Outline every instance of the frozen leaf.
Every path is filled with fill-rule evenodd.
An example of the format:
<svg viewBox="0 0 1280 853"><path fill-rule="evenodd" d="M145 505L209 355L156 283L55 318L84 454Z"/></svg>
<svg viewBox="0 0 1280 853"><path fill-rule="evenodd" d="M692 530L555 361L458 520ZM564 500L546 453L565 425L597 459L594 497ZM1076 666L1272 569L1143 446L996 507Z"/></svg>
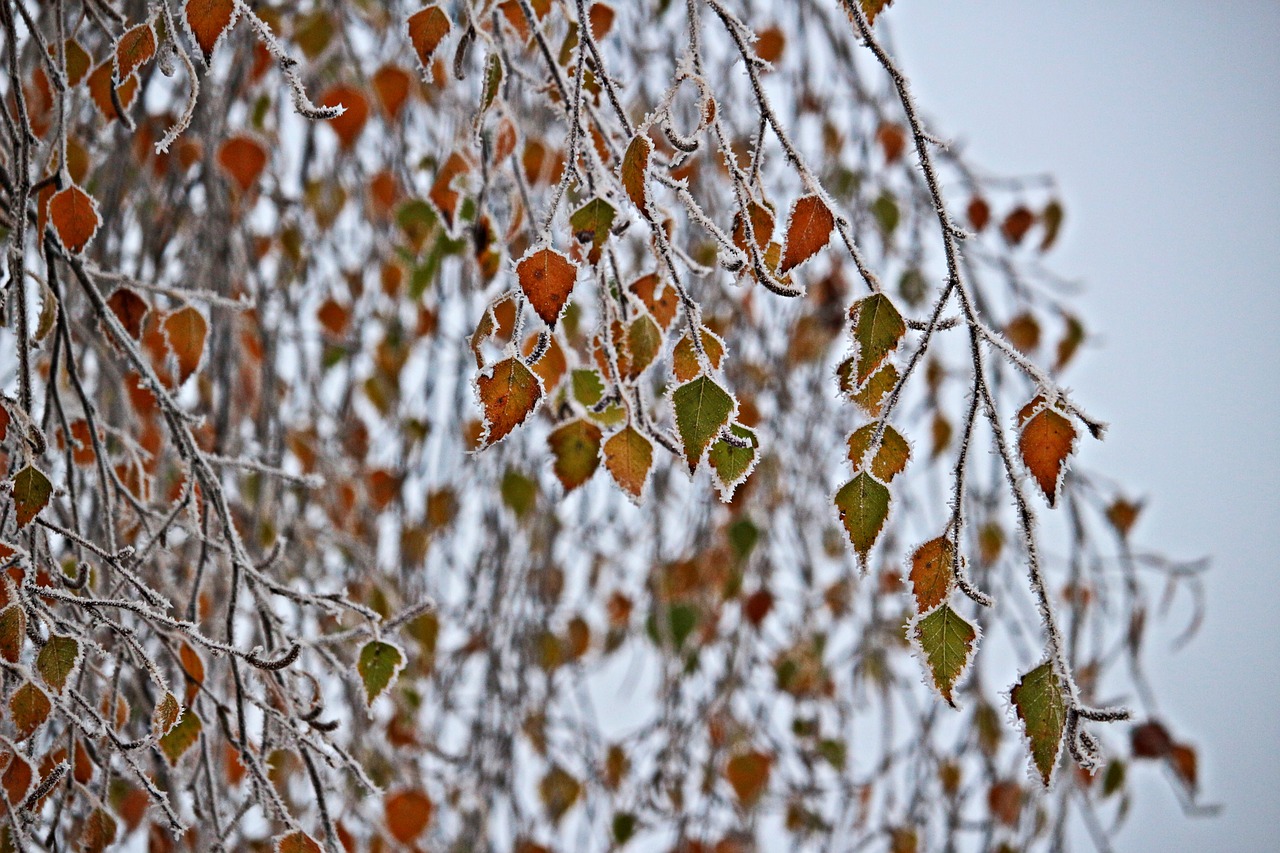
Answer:
<svg viewBox="0 0 1280 853"><path fill-rule="evenodd" d="M523 422L533 411L542 395L542 389L538 378L519 359L512 357L495 364L489 374L478 377L477 388L484 415L484 432L482 438L482 446L489 446L502 439Z"/></svg>
<svg viewBox="0 0 1280 853"><path fill-rule="evenodd" d="M18 529L26 526L48 503L52 494L52 485L43 472L29 464L15 475L12 482L12 492Z"/></svg>
<svg viewBox="0 0 1280 853"><path fill-rule="evenodd" d="M305 833L301 831L295 831L276 837L273 844L273 853L324 853L323 849L318 843Z"/></svg>
<svg viewBox="0 0 1280 853"><path fill-rule="evenodd" d="M664 341L661 331L654 319L641 312L627 327L626 347L627 362L623 372L628 379L636 379L655 360L661 349Z"/></svg>
<svg viewBox="0 0 1280 853"><path fill-rule="evenodd" d="M734 399L708 376L701 376L675 389L672 397L677 431L681 439L686 460L690 472L694 471L710 443L719 435L721 429L729 422L735 407Z"/></svg>
<svg viewBox="0 0 1280 853"><path fill-rule="evenodd" d="M758 459L758 438L753 430L738 424L731 424L728 431L738 440L739 446L720 438L713 443L709 452L708 459L714 473L717 486L722 500L727 501L731 500L738 486L746 480L755 466Z"/></svg>
<svg viewBox="0 0 1280 853"><path fill-rule="evenodd" d="M875 18L885 9L892 4L893 0L859 0L862 9L867 18L869 24L874 24Z"/></svg>
<svg viewBox="0 0 1280 853"><path fill-rule="evenodd" d="M581 783L561 767L553 765L540 782L538 789L540 798L553 822L558 822L580 797L582 790Z"/></svg>
<svg viewBox="0 0 1280 853"><path fill-rule="evenodd" d="M913 626L913 638L923 655L932 677L933 684L945 700L954 708L953 689L971 661L977 637L976 629L944 603L916 621Z"/></svg>
<svg viewBox="0 0 1280 853"><path fill-rule="evenodd" d="M415 790L406 790L386 795L384 802L384 814L388 829L394 838L406 845L412 844L430 823L434 810L434 804L425 793Z"/></svg>
<svg viewBox="0 0 1280 853"><path fill-rule="evenodd" d="M428 197L444 219L448 227L452 228L457 215L461 194L452 186L456 178L469 172L471 167L467 159L460 153L452 152L437 174Z"/></svg>
<svg viewBox="0 0 1280 853"><path fill-rule="evenodd" d="M1025 421L1019 439L1019 448L1022 459L1043 493L1050 507L1055 506L1066 470L1066 460L1073 450L1077 436L1075 428L1067 417L1047 404Z"/></svg>
<svg viewBox="0 0 1280 853"><path fill-rule="evenodd" d="M646 218L650 218L647 203L646 177L653 145L646 135L638 135L628 144L620 169L620 178L626 192L637 208Z"/></svg>
<svg viewBox="0 0 1280 853"><path fill-rule="evenodd" d="M583 244L589 244L591 248L587 257L591 263L597 263L601 256L600 250L608 238L617 213L610 204L601 198L594 198L573 212L570 217L570 224L575 240Z"/></svg>
<svg viewBox="0 0 1280 853"><path fill-rule="evenodd" d="M71 185L57 192L50 198L48 207L50 220L60 241L70 253L79 254L86 246L96 232L101 221L95 200L79 186Z"/></svg>
<svg viewBox="0 0 1280 853"><path fill-rule="evenodd" d="M850 315L853 322L852 333L855 344L855 371L856 387L861 388L866 381L898 347L906 331L905 323L889 297L880 292L859 300L850 309Z"/></svg>
<svg viewBox="0 0 1280 853"><path fill-rule="evenodd" d="M879 536L888 515L890 496L887 487L875 479L867 471L859 473L838 491L834 500L851 543L860 557L865 558Z"/></svg>
<svg viewBox="0 0 1280 853"><path fill-rule="evenodd" d="M516 271L520 286L538 316L549 326L555 325L576 283L577 267L569 258L554 250L545 248L533 250L517 263Z"/></svg>
<svg viewBox="0 0 1280 853"><path fill-rule="evenodd" d="M1050 663L1046 662L1025 674L1011 691L1010 698L1028 740L1033 762L1043 784L1048 786L1060 752L1066 717L1066 703L1058 677Z"/></svg>
<svg viewBox="0 0 1280 853"><path fill-rule="evenodd" d="M111 95L114 90L122 108L128 110L137 94L138 80L136 76L131 76L117 86L113 81L113 61L107 60L99 64L88 77L87 84L91 97L103 118L109 122L116 120L119 116Z"/></svg>
<svg viewBox="0 0 1280 853"><path fill-rule="evenodd" d="M361 90L346 84L338 84L329 88L321 97L321 105L328 107L343 107L343 113L328 120L329 125L338 137L342 149L349 149L355 144L367 121L369 114L369 106L367 98Z"/></svg>
<svg viewBox="0 0 1280 853"><path fill-rule="evenodd" d="M114 53L114 81L118 84L133 73L138 68L153 58L157 48L155 32L150 23L144 23L125 31L116 42Z"/></svg>
<svg viewBox="0 0 1280 853"><path fill-rule="evenodd" d="M65 39L66 68L68 85L74 87L82 81L92 65L92 58L80 43L74 38ZM56 55L56 45L50 45L49 50L51 56Z"/></svg>
<svg viewBox="0 0 1280 853"><path fill-rule="evenodd" d="M232 25L237 12L234 0L187 0L184 11L184 20L190 33L200 50L206 65L210 62L214 50L224 35Z"/></svg>
<svg viewBox="0 0 1280 853"><path fill-rule="evenodd" d="M871 376L859 390L853 384L856 373L856 359L849 359L840 366L840 387L852 401L869 417L879 417L885 400L899 380L897 368L892 364L887 364Z"/></svg>
<svg viewBox="0 0 1280 853"><path fill-rule="evenodd" d="M188 644L183 642L179 650L179 660L186 686L185 702L190 706L204 682L205 674L204 664L198 653Z"/></svg>
<svg viewBox="0 0 1280 853"><path fill-rule="evenodd" d="M396 646L380 641L370 641L362 648L357 665L357 670L365 689L367 704L372 705L373 701L390 686L397 676L405 661L404 655Z"/></svg>
<svg viewBox="0 0 1280 853"><path fill-rule="evenodd" d="M784 275L810 258L827 245L834 227L834 218L831 212L818 196L810 195L798 199L792 207L786 230L786 243L778 273Z"/></svg>
<svg viewBox="0 0 1280 853"><path fill-rule="evenodd" d="M176 765L181 758L196 742L202 730L202 722L192 709L188 708L183 710L182 715L174 726L159 741L159 746L161 751L170 765Z"/></svg>
<svg viewBox="0 0 1280 853"><path fill-rule="evenodd" d="M888 483L905 469L910 457L910 448L906 440L893 427L885 425L882 439L871 465L871 471L880 482ZM876 429L874 421L853 432L848 438L848 457L855 473L862 470L863 460L869 448Z"/></svg>
<svg viewBox="0 0 1280 853"><path fill-rule="evenodd" d="M424 73L429 73L432 57L439 45L448 34L452 25L447 15L437 5L430 5L407 17L406 24L409 38Z"/></svg>
<svg viewBox="0 0 1280 853"><path fill-rule="evenodd" d="M589 10L589 22L593 38L597 40L603 39L611 29L615 16L614 10L608 5L602 2L595 2Z"/></svg>
<svg viewBox="0 0 1280 853"><path fill-rule="evenodd" d="M947 537L938 537L923 544L912 555L909 576L913 589L917 613L926 613L944 601L951 587L953 576L954 551Z"/></svg>
<svg viewBox="0 0 1280 853"><path fill-rule="evenodd" d="M80 645L74 638L52 634L48 641L36 656L36 668L45 682L55 689L58 693L62 692L70 676L75 669L80 659Z"/></svg>
<svg viewBox="0 0 1280 853"><path fill-rule="evenodd" d="M10 663L17 663L20 656L27 623L25 611L21 605L15 602L0 611L0 657Z"/></svg>
<svg viewBox="0 0 1280 853"><path fill-rule="evenodd" d="M735 755L726 763L725 776L732 787L740 803L747 808L753 808L767 789L771 770L772 759L769 755L756 751Z"/></svg>
<svg viewBox="0 0 1280 853"><path fill-rule="evenodd" d="M768 207L751 199L747 205L750 216L751 227L757 249L763 252L768 248L775 228L775 222L773 214ZM732 238L735 246L745 253L749 247L747 236L746 221L741 211L734 216Z"/></svg>
<svg viewBox="0 0 1280 853"><path fill-rule="evenodd" d="M618 484L633 500L638 502L643 493L652 465L653 448L649 439L629 425L610 437L604 444L603 452L606 468Z"/></svg>
<svg viewBox="0 0 1280 853"><path fill-rule="evenodd" d="M218 150L217 159L220 167L231 177L242 192L246 192L254 185L267 163L267 152L263 145L251 136L239 135L225 140Z"/></svg>
<svg viewBox="0 0 1280 853"><path fill-rule="evenodd" d="M170 350L175 357L178 368L178 385L184 383L198 368L202 359L207 331L207 321L197 309L191 306L187 306L167 316L163 324L164 331Z"/></svg>
<svg viewBox="0 0 1280 853"><path fill-rule="evenodd" d="M152 731L154 736L158 738L162 737L170 731L177 722L182 709L173 693L166 692L156 706L152 716Z"/></svg>
<svg viewBox="0 0 1280 853"><path fill-rule="evenodd" d="M564 424L549 434L548 441L554 457L553 470L567 493L586 483L598 468L602 434L598 426L584 419L575 419Z"/></svg>
<svg viewBox="0 0 1280 853"><path fill-rule="evenodd" d="M650 274L637 280L630 285L630 289L646 307L663 331L669 328L677 313L679 305L679 299L674 287L664 281L656 274Z"/></svg>
<svg viewBox="0 0 1280 853"><path fill-rule="evenodd" d="M36 730L48 717L52 709L51 701L41 688L29 681L21 685L11 696L9 704L10 716L16 730L18 740L23 740L33 734Z"/></svg>
<svg viewBox="0 0 1280 853"><path fill-rule="evenodd" d="M677 343L673 350L672 361L673 373L678 381L687 382L703 372L692 338L687 332ZM706 329L701 329L701 340L703 348L712 369L719 369L724 353L724 345L719 336Z"/></svg>

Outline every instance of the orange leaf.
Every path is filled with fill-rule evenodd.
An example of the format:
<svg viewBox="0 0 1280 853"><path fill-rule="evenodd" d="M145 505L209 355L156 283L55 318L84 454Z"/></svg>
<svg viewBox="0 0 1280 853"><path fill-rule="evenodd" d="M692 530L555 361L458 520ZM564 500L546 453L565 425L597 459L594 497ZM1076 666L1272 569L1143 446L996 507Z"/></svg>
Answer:
<svg viewBox="0 0 1280 853"><path fill-rule="evenodd" d="M186 696L184 704L190 706L205 678L205 673L203 661L195 651L188 644L183 643L179 651L180 662L187 684Z"/></svg>
<svg viewBox="0 0 1280 853"><path fill-rule="evenodd" d="M404 69L395 65L384 65L373 75L372 84L381 106L388 117L394 121L398 116L409 96L412 79Z"/></svg>
<svg viewBox="0 0 1280 853"><path fill-rule="evenodd" d="M119 117L112 96L112 89L116 90L121 107L126 110L130 107L136 94L138 83L136 76L131 76L118 85L113 80L113 62L103 61L90 75L87 83L91 96L103 117L109 122Z"/></svg>
<svg viewBox="0 0 1280 853"><path fill-rule="evenodd" d="M452 26L448 16L437 6L431 5L411 15L406 21L409 38L424 72L429 72L432 56L441 42L449 32Z"/></svg>
<svg viewBox="0 0 1280 853"><path fill-rule="evenodd" d="M354 145L365 125L369 115L369 103L362 91L348 84L338 84L329 88L321 98L321 105L326 106L341 106L345 109L343 113L329 120L329 124L338 137L342 148L349 149Z"/></svg>
<svg viewBox="0 0 1280 853"><path fill-rule="evenodd" d="M47 718L52 709L51 701L41 688L31 682L26 682L14 692L10 700L10 716L17 731L19 741L29 737Z"/></svg>
<svg viewBox="0 0 1280 853"><path fill-rule="evenodd" d="M653 450L651 442L633 427L629 426L607 439L603 449L606 467L617 483L634 501L638 502L643 493L652 464Z"/></svg>
<svg viewBox="0 0 1280 853"><path fill-rule="evenodd" d="M1035 216L1026 206L1019 206L1008 214L1001 226L1001 231L1007 242L1011 245L1018 245L1035 222Z"/></svg>
<svg viewBox="0 0 1280 853"><path fill-rule="evenodd" d="M294 831L276 838L273 847L273 853L323 853L321 846L303 831Z"/></svg>
<svg viewBox="0 0 1280 853"><path fill-rule="evenodd" d="M155 33L150 23L144 23L127 30L116 42L114 54L114 81L117 85L134 73L134 71L154 57L157 47Z"/></svg>
<svg viewBox="0 0 1280 853"><path fill-rule="evenodd" d="M677 313L679 302L675 287L667 283L656 274L650 274L633 282L629 288L641 301L664 331L669 328Z"/></svg>
<svg viewBox="0 0 1280 853"><path fill-rule="evenodd" d="M438 173L428 196L431 202L436 206L448 227L452 228L456 214L460 195L452 186L454 179L470 171L470 164L462 154L453 152Z"/></svg>
<svg viewBox="0 0 1280 853"><path fill-rule="evenodd" d="M1077 435L1075 428L1066 416L1049 406L1045 406L1026 420L1019 438L1019 448L1024 463L1038 484L1050 507L1056 504L1065 472L1067 458L1073 450Z"/></svg>
<svg viewBox="0 0 1280 853"><path fill-rule="evenodd" d="M31 763L23 756L15 752L9 752L10 759L8 765L0 779L0 783L11 806L18 806L24 801L34 780L34 773Z"/></svg>
<svg viewBox="0 0 1280 853"><path fill-rule="evenodd" d="M909 578L913 587L917 613L925 613L933 609L946 598L952 583L954 554L951 544L945 537L938 537L923 544L912 554Z"/></svg>
<svg viewBox="0 0 1280 853"><path fill-rule="evenodd" d="M792 208L788 222L785 247L779 273L784 275L810 258L827 245L834 227L834 217L825 204L815 194L798 199Z"/></svg>
<svg viewBox="0 0 1280 853"><path fill-rule="evenodd" d="M163 324L165 336L178 364L178 385L182 384L198 368L202 358L207 330L207 322L197 309L187 306L167 316Z"/></svg>
<svg viewBox="0 0 1280 853"><path fill-rule="evenodd" d="M516 271L521 288L539 317L549 326L554 326L560 315L576 282L577 268L567 257L549 248L542 248L527 255L517 264Z"/></svg>
<svg viewBox="0 0 1280 853"><path fill-rule="evenodd" d="M432 801L422 791L408 790L388 795L384 802L385 817L388 829L397 840L406 845L412 843L430 823L434 808Z"/></svg>
<svg viewBox="0 0 1280 853"><path fill-rule="evenodd" d="M783 53L786 43L785 35L780 27L773 25L759 33L755 47L757 55L767 63L776 63Z"/></svg>
<svg viewBox="0 0 1280 853"><path fill-rule="evenodd" d="M646 176L653 145L646 135L638 135L628 144L620 169L620 178L626 192L635 205L646 218L651 218L647 206Z"/></svg>
<svg viewBox="0 0 1280 853"><path fill-rule="evenodd" d="M532 413L543 393L541 385L536 375L517 358L511 357L494 365L490 374L480 376L477 380L477 388L484 415L484 430L481 445L489 446L502 439L518 426Z"/></svg>
<svg viewBox="0 0 1280 853"><path fill-rule="evenodd" d="M59 238L70 253L79 254L92 238L101 222L95 200L80 187L72 185L54 194L49 203L49 217Z"/></svg>
<svg viewBox="0 0 1280 853"><path fill-rule="evenodd" d="M214 50L221 39L232 25L236 16L235 0L187 0L184 12L184 19L188 30L201 51L205 64L208 65Z"/></svg>
<svg viewBox="0 0 1280 853"><path fill-rule="evenodd" d="M900 159L905 151L907 138L905 131L900 124L886 122L880 125L876 133L876 138L881 147L886 163L893 163Z"/></svg>
<svg viewBox="0 0 1280 853"><path fill-rule="evenodd" d="M597 2L592 5L588 14L592 37L597 40L603 39L611 29L615 18L614 10L606 4Z"/></svg>
<svg viewBox="0 0 1280 853"><path fill-rule="evenodd" d="M268 157L266 149L255 139L246 135L238 135L225 140L218 150L217 159L220 166L235 182L242 192L247 192L256 181L265 167Z"/></svg>

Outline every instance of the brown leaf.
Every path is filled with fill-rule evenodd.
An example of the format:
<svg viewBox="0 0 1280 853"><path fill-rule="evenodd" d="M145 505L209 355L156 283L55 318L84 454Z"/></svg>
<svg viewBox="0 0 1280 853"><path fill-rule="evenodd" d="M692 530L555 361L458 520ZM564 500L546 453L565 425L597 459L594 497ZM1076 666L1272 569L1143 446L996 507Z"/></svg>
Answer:
<svg viewBox="0 0 1280 853"><path fill-rule="evenodd" d="M946 537L938 537L921 545L912 555L909 576L915 598L917 613L926 613L945 600L952 585L954 553L951 544Z"/></svg>
<svg viewBox="0 0 1280 853"><path fill-rule="evenodd" d="M424 792L414 790L407 790L387 795L384 804L384 813L388 829L397 840L404 844L411 844L428 826L433 815L434 805Z"/></svg>
<svg viewBox="0 0 1280 853"><path fill-rule="evenodd" d="M409 16L406 22L409 38L424 73L429 73L432 57L441 42L448 34L452 26L448 17L437 5L430 5Z"/></svg>
<svg viewBox="0 0 1280 853"><path fill-rule="evenodd" d="M652 218L648 208L646 177L653 145L647 136L640 134L633 138L626 150L620 169L620 178L626 192L639 211L647 218Z"/></svg>
<svg viewBox="0 0 1280 853"><path fill-rule="evenodd" d="M198 368L202 359L207 331L207 323L202 314L192 306L187 306L167 316L163 322L164 333L170 350L175 356L178 366L178 385L184 383Z"/></svg>
<svg viewBox="0 0 1280 853"><path fill-rule="evenodd" d="M772 757L763 753L754 751L737 755L730 759L725 768L725 776L732 786L737 797L744 807L751 808L757 803L767 788L771 769Z"/></svg>
<svg viewBox="0 0 1280 853"><path fill-rule="evenodd" d="M1038 484L1050 507L1055 506L1066 469L1066 460L1073 450L1077 435L1075 428L1067 417L1052 407L1045 406L1026 420L1019 437L1019 449L1024 463Z"/></svg>
<svg viewBox="0 0 1280 853"><path fill-rule="evenodd" d="M603 451L606 467L620 487L636 502L641 498L652 464L653 449L652 444L647 438L629 425L621 431L613 435L605 442Z"/></svg>
<svg viewBox="0 0 1280 853"><path fill-rule="evenodd" d="M225 140L217 151L217 160L220 166L234 181L242 192L246 192L253 186L267 164L268 154L264 146L251 136L239 135Z"/></svg>
<svg viewBox="0 0 1280 853"><path fill-rule="evenodd" d="M223 36L232 25L237 13L234 0L187 0L184 11L184 17L187 28L201 51L205 64L209 64L214 50Z"/></svg>
<svg viewBox="0 0 1280 853"><path fill-rule="evenodd" d="M532 413L543 393L539 380L519 359L512 357L495 364L489 374L480 376L477 380L477 387L484 414L484 431L482 437L482 446L489 446L502 439L518 426Z"/></svg>
<svg viewBox="0 0 1280 853"><path fill-rule="evenodd" d="M153 58L157 47L154 29L148 22L136 26L124 32L116 42L114 54L114 81L118 84L132 74L138 68Z"/></svg>
<svg viewBox="0 0 1280 853"><path fill-rule="evenodd" d="M122 287L115 290L107 300L107 304L130 336L136 340L140 339L143 327L143 320L149 308L146 302L134 291L128 288Z"/></svg>
<svg viewBox="0 0 1280 853"><path fill-rule="evenodd" d="M53 195L49 202L49 216L59 240L68 251L78 255L85 247L95 234L101 221L95 200L79 186L71 185Z"/></svg>

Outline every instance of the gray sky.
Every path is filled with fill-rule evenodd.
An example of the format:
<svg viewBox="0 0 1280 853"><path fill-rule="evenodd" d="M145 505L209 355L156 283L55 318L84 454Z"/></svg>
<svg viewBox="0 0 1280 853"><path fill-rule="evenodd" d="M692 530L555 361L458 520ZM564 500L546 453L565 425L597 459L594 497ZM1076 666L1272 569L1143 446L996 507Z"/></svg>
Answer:
<svg viewBox="0 0 1280 853"><path fill-rule="evenodd" d="M900 0L886 14L895 47L920 104L941 134L965 142L973 161L1001 174L1052 172L1059 181L1068 214L1062 241L1049 259L1058 272L1084 281L1087 291L1078 303L1088 328L1102 336L1067 377L1088 409L1113 423L1107 441L1084 446L1082 461L1115 477L1150 500L1135 532L1137 542L1177 557L1212 556L1208 616L1199 638L1177 655L1167 654L1174 625L1150 646L1151 674L1173 733L1200 748L1203 797L1226 804L1221 818L1185 820L1163 775L1150 766L1135 776L1145 789L1117 843L1120 850L1271 850L1280 846L1275 812L1280 796L1280 618L1274 591L1280 507L1276 442L1280 427L1276 372L1280 365L1276 320L1280 312L1280 32L1280 4L1261 2L1026 3L1013 0L961 3L951 0Z"/></svg>

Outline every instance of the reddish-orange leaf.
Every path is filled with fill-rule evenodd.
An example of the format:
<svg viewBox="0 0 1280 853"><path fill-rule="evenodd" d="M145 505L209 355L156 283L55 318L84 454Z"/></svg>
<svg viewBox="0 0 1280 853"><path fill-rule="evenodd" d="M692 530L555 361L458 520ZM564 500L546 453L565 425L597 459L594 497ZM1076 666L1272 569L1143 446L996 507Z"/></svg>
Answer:
<svg viewBox="0 0 1280 853"><path fill-rule="evenodd" d="M438 173L428 196L432 203L436 206L448 227L452 228L457 211L460 195L452 186L455 178L470 171L470 165L464 155L453 151Z"/></svg>
<svg viewBox="0 0 1280 853"><path fill-rule="evenodd" d="M122 287L114 291L108 299L107 304L130 336L136 340L140 339L143 327L143 321L149 308L147 304L137 293L130 289Z"/></svg>
<svg viewBox="0 0 1280 853"><path fill-rule="evenodd" d="M362 91L348 84L338 84L329 88L321 98L321 105L326 106L342 106L345 112L329 120L329 124L338 137L342 148L349 149L353 146L366 124L369 114L368 100Z"/></svg>
<svg viewBox="0 0 1280 853"><path fill-rule="evenodd" d="M912 554L909 578L912 585L918 613L925 613L933 609L946 598L952 583L954 553L950 542L944 537L938 537L923 544Z"/></svg>
<svg viewBox="0 0 1280 853"><path fill-rule="evenodd" d="M990 219L991 213L989 205L982 197L974 196L970 201L967 207L967 216L971 226L975 232L979 233L984 230Z"/></svg>
<svg viewBox="0 0 1280 853"><path fill-rule="evenodd" d="M114 54L114 80L117 85L141 66L153 58L157 47L155 33L150 23L144 23L127 30L116 42Z"/></svg>
<svg viewBox="0 0 1280 853"><path fill-rule="evenodd" d="M881 148L887 163L893 163L900 159L905 151L907 139L906 133L903 127L895 123L887 122L880 125L876 133L876 138Z"/></svg>
<svg viewBox="0 0 1280 853"><path fill-rule="evenodd" d="M606 467L617 483L629 496L632 500L638 502L642 495L652 464L653 451L652 444L647 438L632 427L628 426L606 440L603 450Z"/></svg>
<svg viewBox="0 0 1280 853"><path fill-rule="evenodd" d="M758 802L768 785L772 761L771 756L758 752L749 752L734 757L726 764L725 775L743 806L751 808Z"/></svg>
<svg viewBox="0 0 1280 853"><path fill-rule="evenodd" d="M255 139L247 135L238 135L225 140L218 150L217 159L220 166L235 182L242 192L248 190L257 180L267 163L268 155L264 146Z"/></svg>
<svg viewBox="0 0 1280 853"><path fill-rule="evenodd" d="M517 277L521 288L539 317L549 326L554 326L560 315L576 282L577 268L566 256L548 247L530 251L516 266Z"/></svg>
<svg viewBox="0 0 1280 853"><path fill-rule="evenodd" d="M92 238L101 222L95 200L79 186L71 185L53 195L49 202L49 217L62 244L72 253L77 254L81 252Z"/></svg>
<svg viewBox="0 0 1280 853"><path fill-rule="evenodd" d="M34 780L34 772L31 763L23 756L15 752L9 751L9 763L0 779L0 786L4 789L6 797L10 805L14 807L19 806L25 799Z"/></svg>
<svg viewBox="0 0 1280 853"><path fill-rule="evenodd" d="M85 466L93 464L96 458L93 443L93 439L87 419L77 419L69 424L70 433L72 438L72 456L75 464Z"/></svg>
<svg viewBox="0 0 1280 853"><path fill-rule="evenodd" d="M449 32L452 25L447 15L437 6L431 5L409 16L406 23L410 41L418 58L424 73L429 73L432 56L441 42Z"/></svg>
<svg viewBox="0 0 1280 853"><path fill-rule="evenodd" d="M764 30L759 33L755 47L757 55L766 62L773 63L777 62L785 49L786 41L784 33L780 27L774 25Z"/></svg>
<svg viewBox="0 0 1280 853"><path fill-rule="evenodd" d="M207 323L202 314L194 307L188 306L166 316L163 325L164 331L170 349L176 358L178 366L178 384L182 384L193 373L197 370L202 359L207 331Z"/></svg>
<svg viewBox="0 0 1280 853"><path fill-rule="evenodd" d="M189 707L203 684L205 674L203 662L199 655L188 644L183 643L179 650L180 663L187 685L185 703Z"/></svg>
<svg viewBox="0 0 1280 853"><path fill-rule="evenodd" d="M637 280L630 285L630 290L640 299L663 330L667 330L676 316L679 305L679 299L674 287L655 274L650 274Z"/></svg>
<svg viewBox="0 0 1280 853"><path fill-rule="evenodd" d="M274 842L273 853L323 853L323 849L318 843L305 833L301 831L294 831L276 838Z"/></svg>
<svg viewBox="0 0 1280 853"><path fill-rule="evenodd" d="M407 790L388 795L384 802L384 809L387 826L393 837L404 844L410 844L423 832L430 822L433 814L434 805L426 794L415 790Z"/></svg>
<svg viewBox="0 0 1280 853"><path fill-rule="evenodd" d="M16 690L10 700L10 715L18 734L18 740L27 739L46 720L52 709L51 701L40 687L29 681Z"/></svg>
<svg viewBox="0 0 1280 853"><path fill-rule="evenodd" d="M786 232L786 243L778 273L784 275L810 258L827 245L834 227L834 215L815 194L798 199L792 208Z"/></svg>
<svg viewBox="0 0 1280 853"><path fill-rule="evenodd" d="M768 249L775 227L775 222L773 214L768 207L753 200L748 202L748 208L750 215L750 222L756 246L762 252ZM746 229L746 221L740 210L734 217L732 238L735 246L744 252L748 250L748 243Z"/></svg>
<svg viewBox="0 0 1280 853"><path fill-rule="evenodd" d="M116 818L103 808L95 808L88 816L82 826L77 842L77 849L83 853L103 853L112 845L116 838L118 829Z"/></svg>
<svg viewBox="0 0 1280 853"><path fill-rule="evenodd" d="M646 180L649 161L652 151L652 143L647 136L640 134L633 138L626 150L620 169L620 176L623 187L634 204L646 218L651 218L647 206Z"/></svg>
<svg viewBox="0 0 1280 853"><path fill-rule="evenodd" d="M412 79L408 72L396 65L387 64L381 67L373 76L372 83L382 109L391 120L397 119L409 95Z"/></svg>
<svg viewBox="0 0 1280 853"><path fill-rule="evenodd" d="M543 393L542 387L536 375L517 358L511 357L494 365L489 374L478 377L477 388L484 415L484 431L482 435L482 446L489 446L502 439L518 426L533 412Z"/></svg>
<svg viewBox="0 0 1280 853"><path fill-rule="evenodd" d="M1026 421L1019 438L1019 448L1024 463L1038 484L1050 507L1055 506L1066 468L1066 461L1073 449L1077 436L1077 432L1069 419L1064 414L1046 405Z"/></svg>
<svg viewBox="0 0 1280 853"><path fill-rule="evenodd" d="M114 89L122 108L126 111L130 107L137 92L138 82L136 76L131 76L117 86L113 81L113 62L105 61L96 67L89 76L87 84L92 98L102 116L109 122L118 118L118 114L112 98L112 90Z"/></svg>
<svg viewBox="0 0 1280 853"><path fill-rule="evenodd" d="M592 5L588 14L592 35L596 40L603 39L611 29L615 18L614 10L605 3L597 2Z"/></svg>
<svg viewBox="0 0 1280 853"><path fill-rule="evenodd" d="M1198 786L1198 764L1196 752L1192 747L1182 744L1172 744L1169 753L1170 764L1179 777L1190 790L1195 791Z"/></svg>
<svg viewBox="0 0 1280 853"><path fill-rule="evenodd" d="M1001 226L1001 231L1006 241L1012 245L1018 245L1035 222L1035 214L1024 206L1018 206L1007 215Z"/></svg>
<svg viewBox="0 0 1280 853"><path fill-rule="evenodd" d="M222 37L232 25L236 14L235 0L187 0L184 12L184 20L191 35L199 47L206 65L209 63L213 52Z"/></svg>
<svg viewBox="0 0 1280 853"><path fill-rule="evenodd" d="M0 657L11 663L18 663L26 630L27 622L25 612L22 606L15 602L0 610Z"/></svg>

